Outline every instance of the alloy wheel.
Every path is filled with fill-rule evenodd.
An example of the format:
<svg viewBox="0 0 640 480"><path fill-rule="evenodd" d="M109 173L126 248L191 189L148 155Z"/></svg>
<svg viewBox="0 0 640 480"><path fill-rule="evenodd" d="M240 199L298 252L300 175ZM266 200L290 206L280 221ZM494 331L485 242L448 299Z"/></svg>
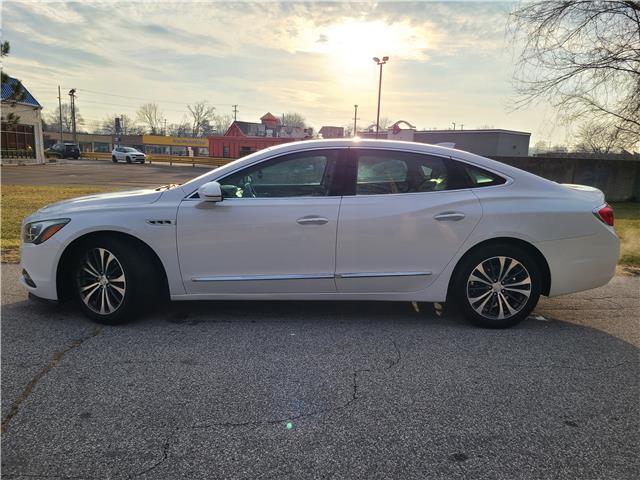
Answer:
<svg viewBox="0 0 640 480"><path fill-rule="evenodd" d="M126 280L123 268L116 256L108 250L103 248L93 248L87 252L80 265L77 277L77 285L80 298L89 309L101 315L108 315L116 311L122 304L126 290Z"/></svg>
<svg viewBox="0 0 640 480"><path fill-rule="evenodd" d="M467 281L466 291L467 299L473 309L480 315L486 318L499 320L511 318L523 309L531 295L532 281L531 277L524 265L514 258L503 256L488 258L483 261L473 269Z"/></svg>

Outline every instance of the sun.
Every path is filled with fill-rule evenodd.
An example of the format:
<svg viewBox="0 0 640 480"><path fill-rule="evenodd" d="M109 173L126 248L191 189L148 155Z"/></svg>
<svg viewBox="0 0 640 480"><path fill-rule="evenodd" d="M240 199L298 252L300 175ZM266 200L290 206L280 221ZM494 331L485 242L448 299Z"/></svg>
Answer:
<svg viewBox="0 0 640 480"><path fill-rule="evenodd" d="M316 27L306 31L307 45L313 45L310 51L323 55L325 66L342 85L355 85L364 81L370 82L373 65L373 57L389 56L392 62L402 60L426 60L425 50L428 44L426 33L421 29L404 22L388 23L380 20L376 21L345 20L320 29Z"/></svg>

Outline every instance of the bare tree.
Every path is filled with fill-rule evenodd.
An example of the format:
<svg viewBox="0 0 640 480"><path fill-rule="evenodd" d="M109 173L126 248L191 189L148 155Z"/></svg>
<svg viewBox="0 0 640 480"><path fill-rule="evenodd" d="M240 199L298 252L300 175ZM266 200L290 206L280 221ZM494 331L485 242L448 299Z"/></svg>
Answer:
<svg viewBox="0 0 640 480"><path fill-rule="evenodd" d="M148 103L141 105L137 112L137 121L145 127L146 127L150 134L155 135L160 134L162 129L163 114L156 103Z"/></svg>
<svg viewBox="0 0 640 480"><path fill-rule="evenodd" d="M208 105L207 100L202 100L192 105L187 105L187 108L192 118L191 125L191 136L196 137L203 136L203 130L214 120L215 114L215 107Z"/></svg>
<svg viewBox="0 0 640 480"><path fill-rule="evenodd" d="M531 3L525 3L511 13L511 29L515 40L523 46L515 75L516 87L519 97L516 102L516 107L525 107L535 101L544 100L555 106L563 119L568 121L580 118L596 118L604 121L621 131L630 132L640 139L640 2L627 0L539 0Z"/></svg>
<svg viewBox="0 0 640 480"><path fill-rule="evenodd" d="M625 130L621 130L615 122L608 122L601 120L592 120L583 124L580 129L577 136L577 142L574 149L579 152L596 153L605 154L612 153L616 153L633 148L638 138L633 134Z"/></svg>
<svg viewBox="0 0 640 480"><path fill-rule="evenodd" d="M303 115L299 113L293 112L289 112L284 114L283 114L281 118L281 122L283 126L294 127L299 127L303 128L306 127L306 121Z"/></svg>
<svg viewBox="0 0 640 480"><path fill-rule="evenodd" d="M49 113L45 121L47 125L55 130L59 130L60 118L60 111L62 111L62 128L63 132L71 132L73 124L70 103L62 103L62 110L60 110L60 106L57 106L54 111ZM76 125L76 129L80 130L84 124L84 120L80 113L78 105L75 107Z"/></svg>
<svg viewBox="0 0 640 480"><path fill-rule="evenodd" d="M120 117L121 131L123 135L139 135L143 133L144 129L136 123L135 119L126 114L113 114L106 116L96 129L94 133L115 135L115 117Z"/></svg>
<svg viewBox="0 0 640 480"><path fill-rule="evenodd" d="M386 130L395 122L392 122L390 118L386 117L381 117L379 120L379 128L381 133L386 133ZM367 131L371 133L375 133L376 131L376 120L374 119L366 129Z"/></svg>
<svg viewBox="0 0 640 480"><path fill-rule="evenodd" d="M192 126L187 121L183 120L182 122L178 123L174 123L167 125L168 134L172 136L185 137L191 136Z"/></svg>
<svg viewBox="0 0 640 480"><path fill-rule="evenodd" d="M224 114L222 115L216 115L213 120L213 133L221 135L225 133L233 121L233 116L229 114Z"/></svg>
<svg viewBox="0 0 640 480"><path fill-rule="evenodd" d="M543 140L540 140L535 143L533 147L533 151L538 154L543 153L549 151L549 144Z"/></svg>

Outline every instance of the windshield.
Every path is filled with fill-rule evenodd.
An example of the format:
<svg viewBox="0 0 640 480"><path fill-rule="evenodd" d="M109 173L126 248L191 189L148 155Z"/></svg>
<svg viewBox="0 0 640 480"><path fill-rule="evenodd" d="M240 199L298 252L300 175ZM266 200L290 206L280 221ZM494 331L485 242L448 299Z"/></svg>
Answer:
<svg viewBox="0 0 640 480"><path fill-rule="evenodd" d="M127 147L126 146L123 150L126 152L137 152L137 150L133 148Z"/></svg>

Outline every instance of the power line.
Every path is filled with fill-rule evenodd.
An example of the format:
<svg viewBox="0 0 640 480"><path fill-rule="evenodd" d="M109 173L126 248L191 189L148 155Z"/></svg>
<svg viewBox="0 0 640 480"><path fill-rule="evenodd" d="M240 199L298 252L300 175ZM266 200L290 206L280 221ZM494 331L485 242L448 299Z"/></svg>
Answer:
<svg viewBox="0 0 640 480"><path fill-rule="evenodd" d="M83 92L100 95L110 96L124 98L146 101L154 102L158 102L157 100L149 98L140 97L109 93L85 89L78 89L78 91ZM198 102L183 102L167 100L163 100L158 103L169 103L183 105L192 104ZM209 102L215 105L228 106L237 107L238 105L231 104L227 104L215 102Z"/></svg>

